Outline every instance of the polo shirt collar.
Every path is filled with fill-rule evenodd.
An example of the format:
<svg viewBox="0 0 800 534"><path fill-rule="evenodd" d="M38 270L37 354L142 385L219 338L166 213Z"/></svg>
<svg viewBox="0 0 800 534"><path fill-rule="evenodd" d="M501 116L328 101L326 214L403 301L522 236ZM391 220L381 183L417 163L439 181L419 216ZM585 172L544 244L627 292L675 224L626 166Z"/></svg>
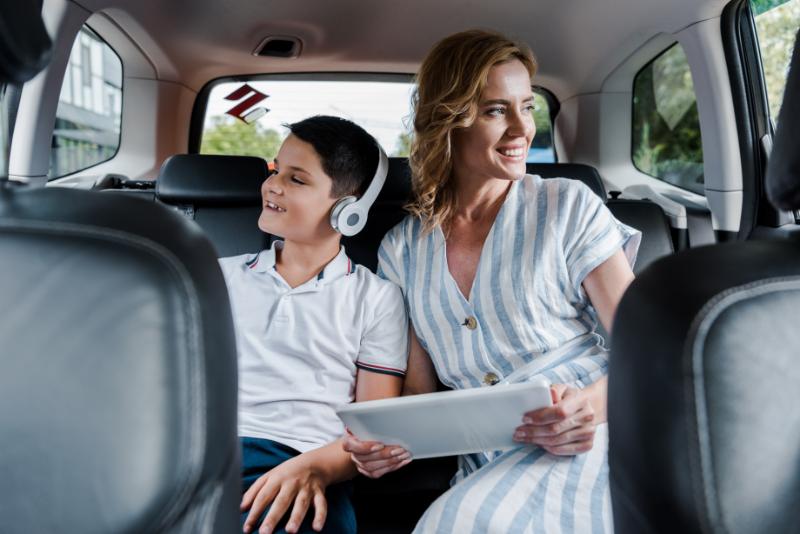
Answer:
<svg viewBox="0 0 800 534"><path fill-rule="evenodd" d="M355 272L355 266L346 254L344 246L340 246L340 251L323 269L316 277L316 283L321 284L329 283L341 277L346 276ZM275 269L276 261L276 254L278 250L283 248L283 241L279 240L275 240L269 249L265 249L248 260L246 264L253 272L265 273Z"/></svg>

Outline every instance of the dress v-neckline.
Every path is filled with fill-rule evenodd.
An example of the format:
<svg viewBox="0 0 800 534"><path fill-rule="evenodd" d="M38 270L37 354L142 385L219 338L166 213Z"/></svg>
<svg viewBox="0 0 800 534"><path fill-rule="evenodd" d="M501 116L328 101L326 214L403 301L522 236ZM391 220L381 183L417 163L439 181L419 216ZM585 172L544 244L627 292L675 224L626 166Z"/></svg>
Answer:
<svg viewBox="0 0 800 534"><path fill-rule="evenodd" d="M480 274L484 259L487 243L493 238L498 221L501 217L516 185L523 180L515 180L510 186L490 228L482 245L474 276L470 285L469 294L465 296L451 272L447 255L447 245L446 238L440 226L438 226L434 229L442 243L443 263L447 276L458 294L466 303L472 306L472 298L474 294L477 281Z"/></svg>

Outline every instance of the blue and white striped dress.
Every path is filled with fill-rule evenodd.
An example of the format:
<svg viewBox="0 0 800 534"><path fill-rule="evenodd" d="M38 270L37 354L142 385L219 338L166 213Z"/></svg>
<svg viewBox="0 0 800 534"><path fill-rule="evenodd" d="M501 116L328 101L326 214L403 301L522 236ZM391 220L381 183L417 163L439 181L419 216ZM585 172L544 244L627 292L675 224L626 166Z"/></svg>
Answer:
<svg viewBox="0 0 800 534"><path fill-rule="evenodd" d="M601 337L596 334L597 317L581 285L585 277L622 247L632 266L642 234L616 220L598 196L580 182L568 179L546 179L528 175L512 184L483 247L471 293L465 299L447 267L445 238L439 227L424 235L420 220L408 216L385 236L379 251L379 274L401 286L417 337L430 356L441 382L454 389L481 387L494 376L515 383L540 375L554 382L584 387L606 374L608 354ZM460 533L515 532L610 532L612 528L608 481L606 425L599 425L591 452L572 457L558 457L530 445L502 453L492 452L461 456L453 487L428 508L414 532Z"/></svg>

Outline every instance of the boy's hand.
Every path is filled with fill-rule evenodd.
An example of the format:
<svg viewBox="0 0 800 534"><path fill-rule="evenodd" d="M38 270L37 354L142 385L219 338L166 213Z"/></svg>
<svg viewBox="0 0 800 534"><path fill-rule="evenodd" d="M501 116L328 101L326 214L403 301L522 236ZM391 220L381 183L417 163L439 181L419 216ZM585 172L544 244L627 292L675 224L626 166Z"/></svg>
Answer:
<svg viewBox="0 0 800 534"><path fill-rule="evenodd" d="M321 475L309 466L302 457L298 456L287 461L269 471L257 479L245 493L240 506L241 511L250 510L243 529L245 533L252 532L259 518L268 505L273 504L259 529L259 534L271 534L280 520L291 507L291 514L285 528L287 532L294 533L298 531L310 505L314 506L314 519L311 527L316 531L321 531L325 523L327 512L327 502L325 496L326 483Z"/></svg>
<svg viewBox="0 0 800 534"><path fill-rule="evenodd" d="M397 470L412 461L410 452L399 446L394 446L372 441L362 441L357 438L348 430L344 438L343 449L351 454L351 458L360 473L370 478L376 479L388 473Z"/></svg>
<svg viewBox="0 0 800 534"><path fill-rule="evenodd" d="M526 413L523 420L523 424L515 430L514 441L539 445L552 454L559 455L574 455L589 451L592 447L597 423L595 412L586 391L561 384L553 384L551 388L553 406Z"/></svg>

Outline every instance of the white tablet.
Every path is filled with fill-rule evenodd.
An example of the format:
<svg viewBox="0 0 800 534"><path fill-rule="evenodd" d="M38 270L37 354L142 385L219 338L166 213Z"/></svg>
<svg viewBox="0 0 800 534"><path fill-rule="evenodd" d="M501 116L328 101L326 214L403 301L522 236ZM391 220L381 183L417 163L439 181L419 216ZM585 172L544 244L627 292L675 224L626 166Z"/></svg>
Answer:
<svg viewBox="0 0 800 534"><path fill-rule="evenodd" d="M363 441L379 441L389 445L400 445L409 450L416 459L513 448L520 445L512 439L515 429L522 424L523 415L527 412L552 405L549 383L543 379L518 384L504 385L434 393L355 403L340 406L336 412L353 434Z"/></svg>

